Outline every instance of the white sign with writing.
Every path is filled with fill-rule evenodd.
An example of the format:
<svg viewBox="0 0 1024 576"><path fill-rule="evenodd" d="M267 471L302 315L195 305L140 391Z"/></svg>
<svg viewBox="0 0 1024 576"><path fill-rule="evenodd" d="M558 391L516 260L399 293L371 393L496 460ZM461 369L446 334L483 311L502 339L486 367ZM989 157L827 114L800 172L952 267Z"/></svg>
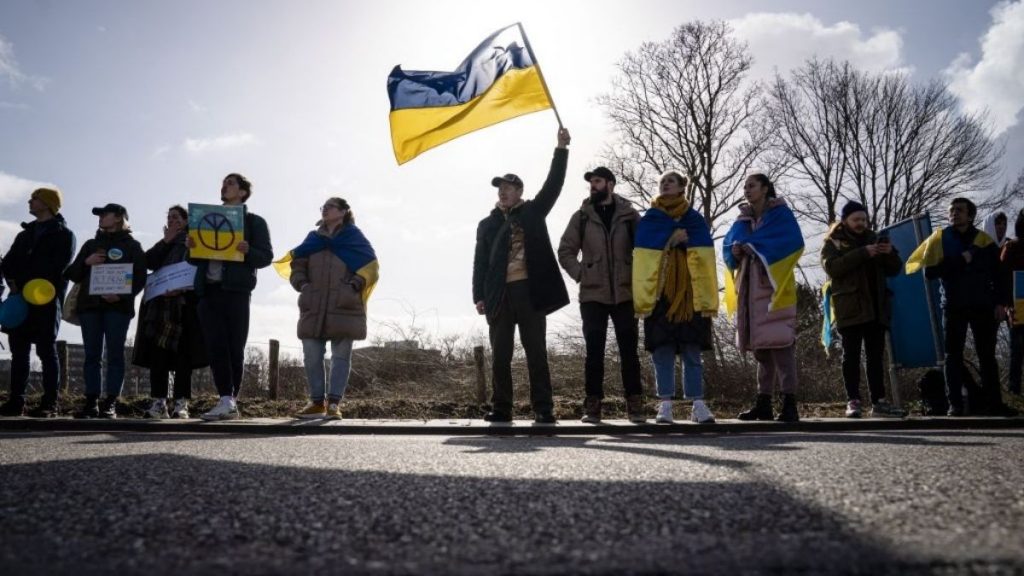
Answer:
<svg viewBox="0 0 1024 576"><path fill-rule="evenodd" d="M147 302L170 291L193 289L196 267L185 261L165 266L148 275L143 301Z"/></svg>
<svg viewBox="0 0 1024 576"><path fill-rule="evenodd" d="M91 267L89 290L89 295L123 295L132 293L133 264L128 263L124 264L98 264Z"/></svg>

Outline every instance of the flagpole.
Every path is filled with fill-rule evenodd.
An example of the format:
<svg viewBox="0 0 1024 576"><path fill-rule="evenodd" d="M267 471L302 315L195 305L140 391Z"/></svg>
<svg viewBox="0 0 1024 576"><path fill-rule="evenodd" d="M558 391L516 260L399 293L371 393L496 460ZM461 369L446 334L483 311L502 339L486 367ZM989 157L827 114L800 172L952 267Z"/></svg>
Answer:
<svg viewBox="0 0 1024 576"><path fill-rule="evenodd" d="M563 124L553 98L548 87L538 59L536 57L521 22L515 23L519 28L524 41L525 46L535 67L537 68L538 76L551 104L554 113L560 129L564 128Z"/></svg>

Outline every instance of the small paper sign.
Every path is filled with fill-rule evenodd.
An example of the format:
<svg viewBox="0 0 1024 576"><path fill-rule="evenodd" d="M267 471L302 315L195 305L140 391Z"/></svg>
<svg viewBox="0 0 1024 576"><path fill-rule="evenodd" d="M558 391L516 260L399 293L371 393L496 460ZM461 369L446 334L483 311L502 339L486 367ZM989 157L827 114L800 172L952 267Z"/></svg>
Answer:
<svg viewBox="0 0 1024 576"><path fill-rule="evenodd" d="M189 215L189 234L195 245L190 251L190 258L242 262L246 256L237 250L237 246L244 238L245 206L228 206L190 203L188 207Z"/></svg>
<svg viewBox="0 0 1024 576"><path fill-rule="evenodd" d="M186 262L181 262L162 267L148 276L144 296L144 302L148 302L154 298L176 290L193 290L196 268Z"/></svg>
<svg viewBox="0 0 1024 576"><path fill-rule="evenodd" d="M133 273L133 264L127 263L125 264L100 264L91 266L89 289L89 295L123 295L132 293Z"/></svg>

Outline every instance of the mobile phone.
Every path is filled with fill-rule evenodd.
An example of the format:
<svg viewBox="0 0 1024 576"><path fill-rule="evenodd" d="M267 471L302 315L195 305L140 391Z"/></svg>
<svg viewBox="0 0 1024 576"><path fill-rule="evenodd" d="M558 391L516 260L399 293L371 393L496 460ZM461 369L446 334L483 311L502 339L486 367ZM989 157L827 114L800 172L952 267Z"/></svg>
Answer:
<svg viewBox="0 0 1024 576"><path fill-rule="evenodd" d="M887 234L883 234L878 237L878 243L889 244L891 241L888 235Z"/></svg>

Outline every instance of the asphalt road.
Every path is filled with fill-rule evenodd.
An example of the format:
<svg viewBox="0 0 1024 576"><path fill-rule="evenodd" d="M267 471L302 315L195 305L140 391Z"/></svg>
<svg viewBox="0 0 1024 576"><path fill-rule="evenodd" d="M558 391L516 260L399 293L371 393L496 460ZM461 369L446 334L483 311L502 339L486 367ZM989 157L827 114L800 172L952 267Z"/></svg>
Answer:
<svg viewBox="0 0 1024 576"><path fill-rule="evenodd" d="M273 573L438 574L688 573L743 574L1024 574L1024 430L970 432L771 433L737 435L577 437L294 436L158 433L0 433L0 570L1 574L269 574Z"/></svg>

